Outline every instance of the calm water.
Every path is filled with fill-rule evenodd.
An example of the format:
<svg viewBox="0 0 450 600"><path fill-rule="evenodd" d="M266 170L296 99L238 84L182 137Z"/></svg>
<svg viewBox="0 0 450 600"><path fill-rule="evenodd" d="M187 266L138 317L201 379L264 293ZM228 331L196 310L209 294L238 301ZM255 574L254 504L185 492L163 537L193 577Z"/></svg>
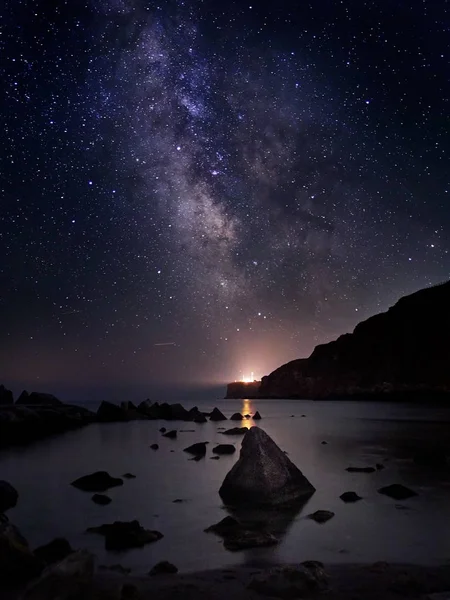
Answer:
<svg viewBox="0 0 450 600"><path fill-rule="evenodd" d="M442 563L450 560L450 472L434 471L416 465L411 461L409 448L439 440L446 442L450 428L450 410L401 405L348 402L331 403L292 401L227 401L195 402L184 402L187 409L197 403L203 411L217 406L228 416L238 410L244 413L259 410L264 419L259 423L318 489L301 511L277 525L284 531L281 543L275 548L232 553L224 549L219 538L202 530L227 515L217 491L226 474L237 459L239 453L216 460L205 459L198 462L190 461L183 448L197 441L234 442L240 447L241 438L224 437L217 429L228 422L199 424L173 422L173 428L195 430L178 434L178 440L163 439L158 429L171 423L154 421L95 425L24 448L2 451L0 455L0 479L7 479L19 490L19 505L8 514L34 547L58 536L65 536L74 547L85 547L96 553L100 563L111 564L119 562L137 572L147 572L156 561L167 559L185 571L236 564L317 559L327 562L362 562L380 560L425 563ZM87 527L113 521L138 519L144 527L161 531L165 537L156 543L118 555L105 552L101 536L84 533ZM128 471L138 476L107 492L113 500L108 507L97 506L91 500L91 494L82 492L69 485L75 478L96 470L106 470L116 477ZM419 493L418 497L399 503L377 493L377 488L396 482L410 486ZM346 466L372 465L383 461L387 468L372 474L352 474L345 471ZM304 517L317 509L333 510L337 515L326 524L320 525ZM352 489L365 499L355 504L344 504L338 496ZM152 452L148 445L157 441L161 449ZM171 502L177 498L186 499L182 504Z"/></svg>

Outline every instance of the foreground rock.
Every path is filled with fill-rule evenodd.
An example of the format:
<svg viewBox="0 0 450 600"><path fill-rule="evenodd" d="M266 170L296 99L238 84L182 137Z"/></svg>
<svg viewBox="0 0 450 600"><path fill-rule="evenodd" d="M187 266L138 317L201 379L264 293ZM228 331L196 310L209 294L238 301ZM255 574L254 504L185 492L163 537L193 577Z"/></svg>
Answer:
<svg viewBox="0 0 450 600"><path fill-rule="evenodd" d="M184 449L184 453L185 452L198 456L204 456L206 453L206 447L208 442L198 442Z"/></svg>
<svg viewBox="0 0 450 600"><path fill-rule="evenodd" d="M240 413L234 413L230 418L230 420L237 420L235 421L243 420L244 418L242 414Z"/></svg>
<svg viewBox="0 0 450 600"><path fill-rule="evenodd" d="M417 493L401 484L394 484L381 488L378 491L379 493L387 496L392 498L396 500L404 500L418 495Z"/></svg>
<svg viewBox="0 0 450 600"><path fill-rule="evenodd" d="M64 538L56 538L45 545L39 547L34 550L34 555L45 564L48 565L61 561L74 552L68 541Z"/></svg>
<svg viewBox="0 0 450 600"><path fill-rule="evenodd" d="M2 480L0 483L0 513L3 513L12 508L16 506L18 499L18 493L16 489L12 485L7 482Z"/></svg>
<svg viewBox="0 0 450 600"><path fill-rule="evenodd" d="M15 526L9 522L8 518L4 515L0 515L0 584L22 582L29 580L39 574L42 569L42 562L32 553L26 540Z"/></svg>
<svg viewBox="0 0 450 600"><path fill-rule="evenodd" d="M164 536L158 531L147 530L143 528L137 520L129 522L116 521L111 524L105 524L98 527L92 527L87 529L88 532L97 533L105 537L105 550L119 551L131 548L141 547L149 543L157 541Z"/></svg>
<svg viewBox="0 0 450 600"><path fill-rule="evenodd" d="M253 578L249 584L248 588L266 596L285 599L294 598L308 598L316 594L327 590L328 586L328 577L325 572L322 564L317 561L307 561L298 566L284 566L276 567L264 573Z"/></svg>
<svg viewBox="0 0 450 600"><path fill-rule="evenodd" d="M102 492L112 487L122 486L124 481L120 478L114 478L104 471L98 471L79 478L71 483L71 485L83 491L96 492Z"/></svg>
<svg viewBox="0 0 450 600"><path fill-rule="evenodd" d="M155 565L149 572L149 575L153 576L157 575L168 574L175 574L178 572L178 568L170 562L166 561L161 561Z"/></svg>
<svg viewBox="0 0 450 600"><path fill-rule="evenodd" d="M0 385L0 405L9 405L13 404L13 394L11 390L6 389L4 385Z"/></svg>
<svg viewBox="0 0 450 600"><path fill-rule="evenodd" d="M225 502L232 505L274 505L291 504L300 499L312 495L315 489L299 470L267 434L261 429L253 426L243 438L239 459L227 475L219 491L220 495Z"/></svg>
<svg viewBox="0 0 450 600"><path fill-rule="evenodd" d="M38 580L31 583L25 591L21 600L69 600L89 598L94 572L94 556L87 551L81 550L68 555L65 559L50 566L43 572Z"/></svg>
<svg viewBox="0 0 450 600"><path fill-rule="evenodd" d="M212 412L211 411L210 420L213 421L217 422L220 421L227 420L227 418L218 408L214 408Z"/></svg>
<svg viewBox="0 0 450 600"><path fill-rule="evenodd" d="M309 515L308 514L308 518L313 520L321 524L326 522L332 518L334 517L335 513L331 511L323 510L317 510L317 511Z"/></svg>
<svg viewBox="0 0 450 600"><path fill-rule="evenodd" d="M306 398L375 397L395 399L414 399L430 401L434 398L447 401L450 395L450 345L448 341L450 337L450 281L441 285L424 289L402 298L386 312L378 314L358 324L352 333L346 334L327 344L317 346L308 358L294 360L278 368L262 380L258 395L268 398Z"/></svg>
<svg viewBox="0 0 450 600"><path fill-rule="evenodd" d="M224 547L231 551L260 547L266 547L278 544L278 539L270 533L265 531L246 527L232 517L227 516L218 523L207 528L204 532L211 532L221 536L224 540Z"/></svg>
<svg viewBox="0 0 450 600"><path fill-rule="evenodd" d="M222 432L225 435L242 435L246 434L249 430L249 428L245 427L235 427Z"/></svg>

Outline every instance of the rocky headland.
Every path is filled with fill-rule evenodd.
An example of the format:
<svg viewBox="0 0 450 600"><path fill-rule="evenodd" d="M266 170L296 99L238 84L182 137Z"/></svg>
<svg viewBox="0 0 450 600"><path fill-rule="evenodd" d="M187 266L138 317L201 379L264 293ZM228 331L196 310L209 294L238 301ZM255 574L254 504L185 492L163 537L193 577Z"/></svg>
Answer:
<svg viewBox="0 0 450 600"><path fill-rule="evenodd" d="M448 400L450 395L450 311L450 281L440 285L424 289L402 298L386 312L378 314L358 324L352 333L344 334L334 341L316 347L309 358L295 360L283 365L262 379L260 387L252 397L265 398L331 399L348 398L358 398L396 400ZM229 384L226 398L248 397L244 388L238 390L235 384Z"/></svg>

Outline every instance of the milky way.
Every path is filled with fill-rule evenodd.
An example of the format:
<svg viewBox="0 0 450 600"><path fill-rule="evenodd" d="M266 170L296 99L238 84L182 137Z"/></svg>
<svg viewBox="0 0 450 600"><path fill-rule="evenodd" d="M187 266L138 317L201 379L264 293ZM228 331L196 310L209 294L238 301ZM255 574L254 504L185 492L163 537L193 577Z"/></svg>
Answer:
<svg viewBox="0 0 450 600"><path fill-rule="evenodd" d="M314 346L350 329L361 319L386 308L401 295L448 278L450 262L446 116L448 112L448 43L444 35L445 6L429 15L426 3L415 3L408 9L348 2L311 6L200 2L148 2L144 0L105 0L75 7L50 8L44 3L8 2L2 12L5 25L3 77L7 91L3 109L3 198L0 221L2 338L6 349L0 374L7 380L54 382L128 380L150 383L162 380L220 382L251 370L260 376L289 359L307 355Z"/></svg>

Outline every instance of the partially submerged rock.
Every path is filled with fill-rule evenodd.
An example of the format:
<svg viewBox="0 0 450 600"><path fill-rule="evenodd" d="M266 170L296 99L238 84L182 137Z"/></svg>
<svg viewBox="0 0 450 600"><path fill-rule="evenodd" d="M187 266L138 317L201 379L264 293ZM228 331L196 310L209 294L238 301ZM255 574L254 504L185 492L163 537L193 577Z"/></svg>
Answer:
<svg viewBox="0 0 450 600"><path fill-rule="evenodd" d="M71 554L61 561L51 565L43 572L38 580L34 581L28 586L23 595L21 600L71 600L88 598L94 573L94 556L85 550L81 550Z"/></svg>
<svg viewBox="0 0 450 600"><path fill-rule="evenodd" d="M126 473L121 477L128 479L132 479L136 478L136 475L135 475L131 473Z"/></svg>
<svg viewBox="0 0 450 600"><path fill-rule="evenodd" d="M298 566L277 566L254 577L248 585L248 588L266 596L286 599L297 598L308 598L320 592L325 591L328 587L328 577L325 572L322 564L317 561L306 561Z"/></svg>
<svg viewBox="0 0 450 600"><path fill-rule="evenodd" d="M347 503L351 503L356 502L362 499L356 492L352 491L348 491L348 492L343 493L340 497L343 502Z"/></svg>
<svg viewBox="0 0 450 600"><path fill-rule="evenodd" d="M159 445L156 443L154 443L150 445L150 448L154 450L158 450L159 449Z"/></svg>
<svg viewBox="0 0 450 600"><path fill-rule="evenodd" d="M235 427L222 432L225 435L242 435L246 434L249 430L249 428L247 427Z"/></svg>
<svg viewBox="0 0 450 600"><path fill-rule="evenodd" d="M71 483L71 485L83 491L96 492L103 492L110 488L124 485L122 478L115 478L111 476L105 471L98 471L79 478Z"/></svg>
<svg viewBox="0 0 450 600"><path fill-rule="evenodd" d="M162 561L153 566L153 568L149 571L149 575L152 576L166 574L175 574L178 572L178 568L173 564L167 561Z"/></svg>
<svg viewBox="0 0 450 600"><path fill-rule="evenodd" d="M193 420L196 423L205 423L207 422L207 418L206 417L203 413L199 412L200 413L196 414Z"/></svg>
<svg viewBox="0 0 450 600"><path fill-rule="evenodd" d="M141 547L149 543L157 541L164 536L159 531L148 530L144 529L136 519L130 522L115 521L113 524L105 524L98 527L92 527L87 529L88 532L97 533L105 537L105 546L106 550L112 550L119 551L137 547Z"/></svg>
<svg viewBox="0 0 450 600"><path fill-rule="evenodd" d="M332 518L335 514L334 512L325 510L318 510L313 513L309 515L308 514L308 518L313 520L321 524L326 522Z"/></svg>
<svg viewBox="0 0 450 600"><path fill-rule="evenodd" d="M0 385L0 405L9 405L13 404L13 394L11 390L6 389L4 385Z"/></svg>
<svg viewBox="0 0 450 600"><path fill-rule="evenodd" d="M236 450L235 446L231 444L220 444L213 448L212 453L222 455L227 454L233 454Z"/></svg>
<svg viewBox="0 0 450 600"><path fill-rule="evenodd" d="M227 420L227 418L218 408L214 408L212 412L211 411L210 420L213 421L220 421Z"/></svg>
<svg viewBox="0 0 450 600"><path fill-rule="evenodd" d="M9 509L15 507L17 503L18 499L18 492L9 482L1 480L0 483L0 513L3 513Z"/></svg>
<svg viewBox="0 0 450 600"><path fill-rule="evenodd" d="M396 500L404 500L418 495L416 492L406 487L401 484L394 484L381 488L378 491L379 493L390 497Z"/></svg>
<svg viewBox="0 0 450 600"><path fill-rule="evenodd" d="M372 473L376 471L376 468L372 467L347 467L346 470L347 472L356 473Z"/></svg>
<svg viewBox="0 0 450 600"><path fill-rule="evenodd" d="M170 430L165 433L163 433L163 437L165 437L171 439L175 439L177 436L177 430Z"/></svg>
<svg viewBox="0 0 450 600"><path fill-rule="evenodd" d="M34 555L44 563L47 565L61 561L74 552L69 542L64 538L56 538L47 544L39 547L34 550Z"/></svg>
<svg viewBox="0 0 450 600"><path fill-rule="evenodd" d="M243 420L244 418L241 413L234 413L230 418L230 420Z"/></svg>
<svg viewBox="0 0 450 600"><path fill-rule="evenodd" d="M206 453L206 447L208 442L198 442L184 449L184 451L191 454L196 455L204 456Z"/></svg>
<svg viewBox="0 0 450 600"><path fill-rule="evenodd" d="M15 526L9 522L8 518L4 515L0 515L0 583L7 583L24 582L38 575L42 568L42 562L32 553L26 540Z"/></svg>
<svg viewBox="0 0 450 600"><path fill-rule="evenodd" d="M253 417L253 420L260 420L262 418L259 412L260 411L256 411Z"/></svg>
<svg viewBox="0 0 450 600"><path fill-rule="evenodd" d="M253 426L243 438L239 459L227 475L219 491L222 498L226 503L233 505L275 505L290 504L313 494L315 489L302 473L289 459L269 436L261 429Z"/></svg>
<svg viewBox="0 0 450 600"><path fill-rule="evenodd" d="M106 505L111 504L112 500L109 496L101 494L94 494L91 499L93 502L99 505Z"/></svg>
<svg viewBox="0 0 450 600"><path fill-rule="evenodd" d="M272 546L278 544L278 539L270 533L261 529L251 528L245 526L231 516L227 516L218 523L207 528L204 532L211 532L216 534L224 539L224 547L231 551L235 551L243 549Z"/></svg>

